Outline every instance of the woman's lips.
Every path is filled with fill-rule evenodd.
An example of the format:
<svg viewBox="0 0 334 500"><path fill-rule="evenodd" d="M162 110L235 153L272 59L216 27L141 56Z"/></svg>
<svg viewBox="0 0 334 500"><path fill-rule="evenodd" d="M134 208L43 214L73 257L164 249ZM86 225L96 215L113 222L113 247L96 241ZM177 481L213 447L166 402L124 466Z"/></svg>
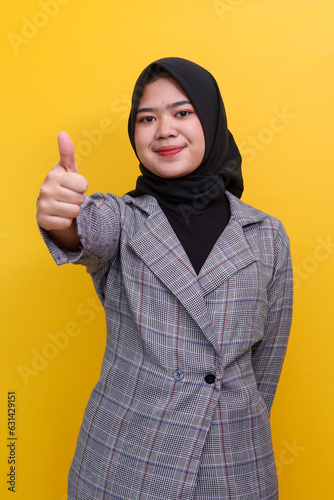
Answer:
<svg viewBox="0 0 334 500"><path fill-rule="evenodd" d="M165 147L157 149L156 152L157 153L161 156L167 157L168 156L173 156L177 154L182 151L183 147L173 146L169 147Z"/></svg>

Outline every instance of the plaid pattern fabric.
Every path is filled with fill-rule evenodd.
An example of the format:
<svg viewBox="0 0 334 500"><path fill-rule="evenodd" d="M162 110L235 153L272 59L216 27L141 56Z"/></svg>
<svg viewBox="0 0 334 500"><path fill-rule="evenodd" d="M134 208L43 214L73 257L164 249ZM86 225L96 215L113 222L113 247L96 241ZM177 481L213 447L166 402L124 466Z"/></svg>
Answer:
<svg viewBox="0 0 334 500"><path fill-rule="evenodd" d="M80 255L63 252L44 236L57 263L73 262L86 265L105 310L107 325L107 342L100 378L92 393L86 409L69 475L69 500L111 499L128 500L209 500L219 499L266 500L278 498L277 481L270 429L269 415L287 346L292 314L292 273L288 238L280 221L248 206L227 192L231 208L231 220L216 243L198 276L194 272L189 260L156 200L149 196L137 198L98 194L86 198L78 220L78 229L84 248Z"/></svg>

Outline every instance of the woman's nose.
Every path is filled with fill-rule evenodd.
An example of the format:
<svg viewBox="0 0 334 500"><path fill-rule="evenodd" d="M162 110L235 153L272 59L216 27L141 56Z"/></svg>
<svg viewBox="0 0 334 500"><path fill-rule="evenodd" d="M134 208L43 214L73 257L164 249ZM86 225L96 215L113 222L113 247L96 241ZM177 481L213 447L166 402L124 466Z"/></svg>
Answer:
<svg viewBox="0 0 334 500"><path fill-rule="evenodd" d="M162 117L162 118L158 120L157 125L156 134L156 138L162 138L175 137L177 134L177 128L176 128L172 118L170 117Z"/></svg>

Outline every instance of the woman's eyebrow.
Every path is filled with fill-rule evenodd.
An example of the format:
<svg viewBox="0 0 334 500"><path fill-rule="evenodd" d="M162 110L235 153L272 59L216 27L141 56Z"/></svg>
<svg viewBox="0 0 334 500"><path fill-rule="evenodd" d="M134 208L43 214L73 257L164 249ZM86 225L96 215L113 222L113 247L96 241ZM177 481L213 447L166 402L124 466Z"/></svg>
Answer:
<svg viewBox="0 0 334 500"><path fill-rule="evenodd" d="M184 100L180 101L167 105L167 108L170 109L186 104L188 104L192 105L190 101L188 100Z"/></svg>
<svg viewBox="0 0 334 500"><path fill-rule="evenodd" d="M188 100L184 100L180 101L167 105L167 109L172 109L174 108L185 104L192 105L192 103ZM144 113L151 112L157 112L158 110L158 108L151 107L153 108L141 108L137 110L136 114L146 112Z"/></svg>

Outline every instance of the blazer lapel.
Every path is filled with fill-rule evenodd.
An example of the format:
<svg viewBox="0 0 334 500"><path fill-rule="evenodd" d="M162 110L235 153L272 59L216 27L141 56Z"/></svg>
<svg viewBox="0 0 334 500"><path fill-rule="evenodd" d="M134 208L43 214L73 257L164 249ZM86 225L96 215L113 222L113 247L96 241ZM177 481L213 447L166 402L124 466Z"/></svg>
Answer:
<svg viewBox="0 0 334 500"><path fill-rule="evenodd" d="M203 297L205 292L201 287L196 274L183 248L160 207L158 207L156 211L149 216L146 222L130 241L129 244L138 256L178 299L186 309L208 339L218 351L217 339L215 337L212 330L212 323Z"/></svg>
<svg viewBox="0 0 334 500"><path fill-rule="evenodd" d="M199 274L198 280L205 295L221 285L229 279L236 273L256 260L252 250L245 236L244 230L244 226L258 222L266 217L267 215L243 203L231 194L227 192L230 204L231 216L229 223L215 244Z"/></svg>
<svg viewBox="0 0 334 500"><path fill-rule="evenodd" d="M231 218L227 227L217 241L200 272L197 276L181 244L156 200L150 197L150 203L127 197L128 202L130 201L149 213L149 217L140 229L130 241L129 245L140 258L178 299L186 309L216 350L220 352L216 337L214 333L212 323L204 298L211 291L220 286L240 270L254 262L255 257L249 244L244 234L244 226L258 222L266 217L265 214L245 204L231 194L227 192L231 209Z"/></svg>
<svg viewBox="0 0 334 500"><path fill-rule="evenodd" d="M200 272L198 278L201 286L204 290L204 294L207 294L216 288L220 286L240 270L255 261L254 255L244 235L242 226L235 220L231 220L223 233L218 239Z"/></svg>

